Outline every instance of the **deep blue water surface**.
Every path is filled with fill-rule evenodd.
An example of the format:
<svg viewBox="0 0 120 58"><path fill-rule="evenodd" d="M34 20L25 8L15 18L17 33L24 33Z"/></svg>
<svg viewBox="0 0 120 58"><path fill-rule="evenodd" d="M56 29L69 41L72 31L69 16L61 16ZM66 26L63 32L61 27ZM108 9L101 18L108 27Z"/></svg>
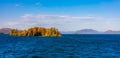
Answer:
<svg viewBox="0 0 120 58"><path fill-rule="evenodd" d="M95 35L96 34L90 35L91 34L83 35L63 35L63 37L61 38L56 38L40 37L14 37L7 35L2 35L1 33L0 38L0 58L120 58L120 35L106 35L108 34L101 35L103 34Z"/></svg>

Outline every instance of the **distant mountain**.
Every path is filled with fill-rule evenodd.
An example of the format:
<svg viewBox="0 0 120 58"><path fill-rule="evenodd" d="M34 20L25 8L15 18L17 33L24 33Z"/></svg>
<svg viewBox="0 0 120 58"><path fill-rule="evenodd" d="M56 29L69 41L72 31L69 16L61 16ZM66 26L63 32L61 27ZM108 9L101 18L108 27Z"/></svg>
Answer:
<svg viewBox="0 0 120 58"><path fill-rule="evenodd" d="M106 34L120 34L120 31L115 31L109 30L104 32Z"/></svg>
<svg viewBox="0 0 120 58"><path fill-rule="evenodd" d="M90 29L81 29L83 30L73 31L61 31L63 35L64 34L120 34L120 31L106 30L108 31L102 32L96 30ZM0 28L0 34L9 34L10 30L12 29L10 28ZM20 29L19 31L21 31Z"/></svg>
<svg viewBox="0 0 120 58"><path fill-rule="evenodd" d="M105 31L103 32L91 29L81 29L83 30L73 31L65 31L61 33L64 34L120 34L120 31L115 31L111 30Z"/></svg>
<svg viewBox="0 0 120 58"><path fill-rule="evenodd" d="M101 32L91 29L81 29L83 30L79 30L74 33L76 34L101 34Z"/></svg>
<svg viewBox="0 0 120 58"><path fill-rule="evenodd" d="M9 34L9 33L11 29L9 28L1 28L0 30L0 34Z"/></svg>

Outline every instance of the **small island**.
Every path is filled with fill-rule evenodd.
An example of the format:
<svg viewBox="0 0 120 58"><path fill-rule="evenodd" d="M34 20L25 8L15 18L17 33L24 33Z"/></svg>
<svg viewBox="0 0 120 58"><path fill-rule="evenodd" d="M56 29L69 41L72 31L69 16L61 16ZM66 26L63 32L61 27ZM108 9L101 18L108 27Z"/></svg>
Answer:
<svg viewBox="0 0 120 58"><path fill-rule="evenodd" d="M58 31L59 30L53 27L49 28L39 27L35 27L33 28L29 28L28 30L24 30L20 31L16 29L12 29L10 32L10 36L36 36L49 37L61 37L61 33Z"/></svg>

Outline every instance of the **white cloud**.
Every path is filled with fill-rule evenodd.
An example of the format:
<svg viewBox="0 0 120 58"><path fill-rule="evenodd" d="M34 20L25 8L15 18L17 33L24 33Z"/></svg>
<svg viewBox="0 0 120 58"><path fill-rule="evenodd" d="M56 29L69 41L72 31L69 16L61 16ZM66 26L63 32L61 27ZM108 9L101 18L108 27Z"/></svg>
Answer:
<svg viewBox="0 0 120 58"><path fill-rule="evenodd" d="M80 17L68 16L55 15L36 15L26 14L22 16L22 18L27 19L70 19L68 20L72 19L77 20L75 19L80 20L98 20L103 18L91 17Z"/></svg>
<svg viewBox="0 0 120 58"><path fill-rule="evenodd" d="M93 17L76 17L72 16L58 15L38 15L26 14L22 16L21 17L22 20L18 20L13 22L14 21L10 22L5 22L3 25L7 27L13 28L26 29L32 27L38 26L49 27L56 27L61 30L65 30L66 29L67 30L75 27L79 27L81 25L86 25L84 23L92 21L95 21L101 18Z"/></svg>
<svg viewBox="0 0 120 58"><path fill-rule="evenodd" d="M4 24L10 25L8 26L12 25L13 26L19 24L18 22L7 22Z"/></svg>
<svg viewBox="0 0 120 58"><path fill-rule="evenodd" d="M16 7L25 7L23 5L19 4L15 4Z"/></svg>

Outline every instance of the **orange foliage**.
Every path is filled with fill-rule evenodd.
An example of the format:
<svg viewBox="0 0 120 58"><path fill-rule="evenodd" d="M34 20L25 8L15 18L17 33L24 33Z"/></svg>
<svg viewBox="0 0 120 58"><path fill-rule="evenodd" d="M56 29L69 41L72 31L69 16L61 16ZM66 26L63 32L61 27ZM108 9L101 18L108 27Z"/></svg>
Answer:
<svg viewBox="0 0 120 58"><path fill-rule="evenodd" d="M53 28L49 28L37 27L33 27L35 28L30 28L27 30L19 31L16 29L11 30L10 35L13 36L38 36L51 37L61 37L61 33L57 30L59 29Z"/></svg>

